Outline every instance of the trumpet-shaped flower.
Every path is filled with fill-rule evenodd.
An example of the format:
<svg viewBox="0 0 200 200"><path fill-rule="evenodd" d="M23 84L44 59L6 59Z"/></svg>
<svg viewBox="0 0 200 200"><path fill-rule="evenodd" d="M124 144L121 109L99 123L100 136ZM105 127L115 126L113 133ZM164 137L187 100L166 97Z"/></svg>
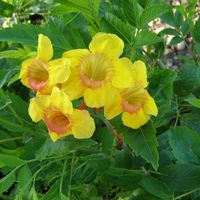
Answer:
<svg viewBox="0 0 200 200"><path fill-rule="evenodd" d="M124 125L134 129L136 129L148 122L149 118L150 120L150 115L152 115L157 116L158 110L154 100L149 94L145 88L147 86L146 71L146 67L144 63L140 61L136 61L133 65L133 75L135 78L135 80L132 86L133 87L118 90L116 89L111 91L113 92L109 94L109 98L106 99L106 102L104 110L105 117L108 119L112 119L113 118L121 113L122 113L122 120Z"/></svg>
<svg viewBox="0 0 200 200"><path fill-rule="evenodd" d="M69 95L70 99L74 99L79 98L83 96L85 102L87 106L91 107L96 108L104 106L106 97L106 93L111 92L110 89L115 88L125 88L130 87L133 81L133 77L131 72L131 68L132 62L127 58L118 58L122 53L124 45L123 41L120 38L113 34L101 33L97 33L92 39L89 45L89 50L85 49L81 49L71 50L64 53L62 57L70 59L72 66L72 71L71 75L67 81L63 85L62 83L61 89Z"/></svg>
<svg viewBox="0 0 200 200"><path fill-rule="evenodd" d="M71 72L69 59L55 59L50 61L50 60L53 56L53 50L51 42L48 37L45 36L41 34L39 34L38 41L37 55L35 58L31 58L26 60L22 63L22 66L20 74L21 82L26 86L31 89L40 93L50 93L53 86L59 83L61 83L65 82L68 78Z"/></svg>
<svg viewBox="0 0 200 200"><path fill-rule="evenodd" d="M71 134L76 138L80 139L85 138L89 138L93 135L95 128L94 120L89 115L88 111L84 110L73 109L72 103L71 102L66 94L56 87L53 87L51 95L42 95L38 94L34 99L33 97L30 101L29 110L29 114L34 122L41 120L43 120L48 128L49 134L52 140L55 141L60 138L64 136L71 135Z"/></svg>

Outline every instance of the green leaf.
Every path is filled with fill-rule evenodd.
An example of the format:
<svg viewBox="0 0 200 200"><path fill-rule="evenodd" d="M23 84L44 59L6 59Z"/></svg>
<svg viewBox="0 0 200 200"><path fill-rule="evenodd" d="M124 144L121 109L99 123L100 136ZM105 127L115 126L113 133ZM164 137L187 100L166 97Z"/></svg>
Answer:
<svg viewBox="0 0 200 200"><path fill-rule="evenodd" d="M13 167L13 168L18 166L24 163L24 160L21 159L17 157L11 155L1 154L0 155L0 163L3 164L8 167Z"/></svg>
<svg viewBox="0 0 200 200"><path fill-rule="evenodd" d="M169 142L172 149L172 152L177 160L181 163L190 164L190 163L199 164L200 162L200 145L199 147L200 140L200 136L194 131L185 126L178 126L180 127L172 128L168 131L169 137Z"/></svg>
<svg viewBox="0 0 200 200"><path fill-rule="evenodd" d="M146 7L142 14L140 18L140 27L142 27L146 24L168 11L169 7L167 4L156 4L154 5L153 5Z"/></svg>
<svg viewBox="0 0 200 200"><path fill-rule="evenodd" d="M158 107L158 117L161 117L170 110L172 97L173 95L173 84L176 78L176 72L173 71L168 69L164 69L162 70L157 70L151 78L149 82L150 82L149 89L150 93L153 97Z"/></svg>
<svg viewBox="0 0 200 200"><path fill-rule="evenodd" d="M158 168L158 161L159 159L157 147L158 145L156 136L156 132L151 122L148 123L137 130L129 129L128 128L124 130L123 134L124 140L125 143L129 145L136 155L136 156L140 156L148 162L150 162L155 170L159 169Z"/></svg>
<svg viewBox="0 0 200 200"><path fill-rule="evenodd" d="M0 180L0 195L4 192L8 190L12 185L15 181L15 169L1 179Z"/></svg>
<svg viewBox="0 0 200 200"><path fill-rule="evenodd" d="M134 46L135 48L144 46L145 45L149 45L157 43L162 41L162 38L158 37L155 33L147 30L143 30L139 32L136 37L135 40Z"/></svg>
<svg viewBox="0 0 200 200"><path fill-rule="evenodd" d="M52 10L53 15L54 14L64 14L70 12L80 12L87 18L89 22L93 24L93 21L98 19L99 8L101 3L101 0L94 0L96 1L90 0L56 0L56 1L62 4L57 6Z"/></svg>
<svg viewBox="0 0 200 200"><path fill-rule="evenodd" d="M124 12L124 14L128 22L132 25L138 27L139 23L139 19L140 15L139 14L139 10L138 6L139 6L136 0L128 0L124 1L122 0L121 3L122 3L122 7Z"/></svg>
<svg viewBox="0 0 200 200"><path fill-rule="evenodd" d="M47 157L49 156L56 155L62 155L62 153L66 152L67 154L67 147L65 141L61 140L60 140L56 142L51 142L53 141L49 138L47 138L43 145L37 150L39 151L36 151L35 155L37 159L42 160Z"/></svg>
<svg viewBox="0 0 200 200"><path fill-rule="evenodd" d="M182 66L179 72L178 73L178 79L174 84L175 93L179 94L184 96L189 94L195 90L200 87L200 68L196 66L191 64L187 64L187 65Z"/></svg>
<svg viewBox="0 0 200 200"><path fill-rule="evenodd" d="M141 186L150 193L160 198L160 199L167 200L172 200L174 199L173 196L172 192L168 186L164 183L157 179L152 177L145 177L141 182Z"/></svg>
<svg viewBox="0 0 200 200"><path fill-rule="evenodd" d="M200 135L200 114L196 113L185 113L185 115L184 113L180 119L180 124L184 126L186 126L195 131Z"/></svg>
<svg viewBox="0 0 200 200"><path fill-rule="evenodd" d="M182 23L181 30L183 34L184 35L188 34L190 30L192 25L192 21L189 19L187 19Z"/></svg>
<svg viewBox="0 0 200 200"><path fill-rule="evenodd" d="M108 152L110 152L112 148L114 137L110 131L107 127L98 127L95 132L95 135L98 140L98 141L102 146L102 150Z"/></svg>
<svg viewBox="0 0 200 200"><path fill-rule="evenodd" d="M162 176L162 180L174 191L179 191L181 192L186 191L193 190L200 187L200 166L196 166L191 164L173 164L175 165L171 165L167 166L160 171L162 173L166 175Z"/></svg>
<svg viewBox="0 0 200 200"><path fill-rule="evenodd" d="M198 43L200 42L200 17L196 22L194 26L194 28L192 34L194 40Z"/></svg>
<svg viewBox="0 0 200 200"><path fill-rule="evenodd" d="M0 0L0 6L1 4L0 9L0 16L4 16L3 17L7 16L11 16L12 14L12 10L13 12L14 8L11 4L7 3L4 1Z"/></svg>
<svg viewBox="0 0 200 200"><path fill-rule="evenodd" d="M50 188L43 196L40 200L56 200L60 199L59 188L60 184L60 180L57 180L56 182L52 184Z"/></svg>
<svg viewBox="0 0 200 200"><path fill-rule="evenodd" d="M71 200L63 194L61 192L61 196L60 194L61 198L61 200Z"/></svg>
<svg viewBox="0 0 200 200"><path fill-rule="evenodd" d="M174 17L174 20L176 28L179 28L181 25L183 21L183 17L181 13L181 11L180 13L177 9Z"/></svg>
<svg viewBox="0 0 200 200"><path fill-rule="evenodd" d="M196 53L200 55L200 43L196 43L194 46L196 51L198 52Z"/></svg>
<svg viewBox="0 0 200 200"><path fill-rule="evenodd" d="M180 36L175 36L175 38L174 36L170 42L170 45L175 45L183 41L183 38L179 37Z"/></svg>
<svg viewBox="0 0 200 200"><path fill-rule="evenodd" d="M120 19L116 16L110 13L106 13L105 17L101 20L102 23L105 31L110 32L116 34L121 38L125 41L123 42L129 43L130 45L133 35L133 34L135 30L132 26L126 24Z"/></svg>
<svg viewBox="0 0 200 200"><path fill-rule="evenodd" d="M19 50L11 50L1 51L0 54L0 59L3 58L19 58L27 54L27 51L21 48L17 49Z"/></svg>
<svg viewBox="0 0 200 200"><path fill-rule="evenodd" d="M11 28L7 28L0 31L0 41L2 41L13 42L36 47L37 46L38 38L38 34L43 34L49 37L51 40L54 48L63 49L61 50L66 50L70 48L70 45L66 38L60 33L55 32L55 30L51 30L50 28L44 27L36 26L29 24L19 24L15 25Z"/></svg>
<svg viewBox="0 0 200 200"><path fill-rule="evenodd" d="M185 101L186 101L190 104L197 108L200 108L200 99L192 97L190 98L185 99Z"/></svg>
<svg viewBox="0 0 200 200"><path fill-rule="evenodd" d="M163 30L159 33L162 35L166 35L164 34L168 35L172 35L179 36L180 34L180 32L175 29L169 28L167 28Z"/></svg>
<svg viewBox="0 0 200 200"><path fill-rule="evenodd" d="M11 99L6 95L2 89L0 89L0 110L4 109L6 107L10 104L12 103Z"/></svg>
<svg viewBox="0 0 200 200"><path fill-rule="evenodd" d="M39 200L38 195L37 197L37 193L34 186L31 188L31 190L29 194L29 199L35 200Z"/></svg>
<svg viewBox="0 0 200 200"><path fill-rule="evenodd" d="M19 174L17 180L18 184L17 185L17 193L20 194L18 193L22 194L26 194L28 193L32 178L32 173L29 167L27 166L29 165L26 165L24 166L20 169Z"/></svg>
<svg viewBox="0 0 200 200"><path fill-rule="evenodd" d="M103 176L104 176L107 182L113 186L120 186L130 188L135 188L139 182L142 178L143 176L143 172L139 172L138 170L131 170L120 168L119 168L112 167L105 171Z"/></svg>

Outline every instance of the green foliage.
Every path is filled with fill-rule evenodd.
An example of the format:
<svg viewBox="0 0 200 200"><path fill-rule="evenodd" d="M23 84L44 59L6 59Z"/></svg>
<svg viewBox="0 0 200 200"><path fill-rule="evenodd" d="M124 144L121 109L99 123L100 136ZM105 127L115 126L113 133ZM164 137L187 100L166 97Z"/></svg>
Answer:
<svg viewBox="0 0 200 200"><path fill-rule="evenodd" d="M200 20L196 10L197 0L189 0L186 5L169 5L166 1L142 0L67 0L42 1L38 0L8 1L0 0L0 157L0 199L11 200L99 200L103 199L128 200L198 200L200 196L200 75ZM77 140L70 135L55 142L51 142L44 123L33 123L28 114L29 99L35 95L24 87L19 80L19 75L22 61L36 55L38 34L43 34L49 37L52 42L54 51L54 58L59 58L66 50L87 48L93 35L98 32L107 32L117 34L124 42L124 51L122 57L127 57L134 61L141 60L146 63L148 70L148 91L155 100L158 108L158 116L153 118L145 125L136 130L125 127L122 122L120 115L108 122L103 117L102 110L97 114L92 110L88 109L95 120L96 128L95 135L91 139ZM159 17L164 24L169 25L157 34L150 27L150 22ZM36 25L28 18L37 11L42 16L43 20L36 19ZM170 58L179 63L178 70L168 66ZM176 53L166 57L169 47ZM185 49L179 51L178 47L180 43L185 45ZM8 24L8 28L3 27Z"/></svg>

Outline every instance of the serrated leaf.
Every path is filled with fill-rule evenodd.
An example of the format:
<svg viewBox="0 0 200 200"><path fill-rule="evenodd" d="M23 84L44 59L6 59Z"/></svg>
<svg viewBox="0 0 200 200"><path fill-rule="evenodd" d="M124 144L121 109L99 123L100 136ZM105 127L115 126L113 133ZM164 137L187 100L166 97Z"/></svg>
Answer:
<svg viewBox="0 0 200 200"><path fill-rule="evenodd" d="M127 43L131 43L132 38L135 30L132 26L126 24L120 19L116 16L110 13L106 13L105 17L102 20L102 21L104 28L107 32L110 32L116 34L121 38Z"/></svg>
<svg viewBox="0 0 200 200"><path fill-rule="evenodd" d="M137 170L131 170L120 168L112 167L110 168L104 172L104 176L107 181L113 186L119 186L131 188L135 188L135 187L142 178L144 174L142 173L144 172L140 172Z"/></svg>
<svg viewBox="0 0 200 200"><path fill-rule="evenodd" d="M151 21L156 18L160 16L166 12L168 11L169 7L167 4L154 4L156 5L152 5L146 8L145 9L142 14L140 18L140 27L144 27L143 26Z"/></svg>
<svg viewBox="0 0 200 200"><path fill-rule="evenodd" d="M181 192L186 191L193 190L200 187L200 166L196 166L191 164L173 164L175 165L171 165L167 166L160 171L162 173L166 175L162 176L162 180L174 191L178 191Z"/></svg>
<svg viewBox="0 0 200 200"><path fill-rule="evenodd" d="M32 177L32 173L29 167L27 166L29 165L26 165L20 169L19 172L17 180L18 184L17 185L17 193L20 194L26 194L28 189L29 189L31 182Z"/></svg>
<svg viewBox="0 0 200 200"><path fill-rule="evenodd" d="M3 58L19 58L27 54L27 52L23 49L19 48L18 50L11 50L1 51L0 54L0 59Z"/></svg>
<svg viewBox="0 0 200 200"><path fill-rule="evenodd" d="M145 30L140 31L137 35L135 39L135 43L133 44L135 48L144 46L145 45L151 45L162 41L162 38L158 37L155 33L144 29Z"/></svg>
<svg viewBox="0 0 200 200"><path fill-rule="evenodd" d="M11 100L8 96L9 95L6 95L2 89L0 89L0 110L4 109L6 107L13 102Z"/></svg>
<svg viewBox="0 0 200 200"><path fill-rule="evenodd" d="M170 45L175 45L183 41L183 38L179 37L180 36L175 36L175 38L174 36L170 42Z"/></svg>
<svg viewBox="0 0 200 200"><path fill-rule="evenodd" d="M192 34L193 38L197 43L200 42L200 17L196 22L194 26L194 28Z"/></svg>
<svg viewBox="0 0 200 200"><path fill-rule="evenodd" d="M15 181L15 170L12 171L1 179L0 180L0 195L4 192L8 190L12 185Z"/></svg>
<svg viewBox="0 0 200 200"><path fill-rule="evenodd" d="M10 4L4 1L0 0L0 6L1 4L0 9L0 16L4 16L3 17L7 16L11 16L12 14L12 12L14 9L13 5Z"/></svg>
<svg viewBox="0 0 200 200"><path fill-rule="evenodd" d="M182 126L186 126L191 129L195 131L200 135L200 114L198 113L185 113L185 115L184 113L180 119L180 123Z"/></svg>
<svg viewBox="0 0 200 200"><path fill-rule="evenodd" d="M124 140L124 142L130 146L130 147L134 152L137 156L140 156L148 162L150 162L155 170L159 169L158 168L158 161L159 159L157 147L158 145L156 136L156 132L151 122L148 123L137 130L129 129L124 130L123 134Z"/></svg>
<svg viewBox="0 0 200 200"><path fill-rule="evenodd" d="M56 182L52 184L49 190L42 196L41 200L56 200L60 199L59 188L60 184L60 180L57 180Z"/></svg>
<svg viewBox="0 0 200 200"><path fill-rule="evenodd" d="M37 194L37 193L34 186L31 188L31 190L29 194L29 199L35 200L39 200Z"/></svg>
<svg viewBox="0 0 200 200"><path fill-rule="evenodd" d="M164 34L168 35L172 35L179 36L180 34L180 32L175 29L169 28L167 28L163 30L159 33L163 35Z"/></svg>
<svg viewBox="0 0 200 200"><path fill-rule="evenodd" d="M193 163L194 164L199 164L200 162L200 145L199 147L200 140L200 136L194 131L185 126L178 126L180 127L172 128L168 131L169 137L169 142L172 149L172 152L177 160L181 163L189 164Z"/></svg>
<svg viewBox="0 0 200 200"><path fill-rule="evenodd" d="M155 178L151 177L145 177L141 182L141 186L146 190L152 194L160 198L160 199L167 200L174 200L173 195L170 189L166 184Z"/></svg>
<svg viewBox="0 0 200 200"><path fill-rule="evenodd" d="M61 192L61 196L60 194L61 198L61 200L71 200L63 194Z"/></svg>
<svg viewBox="0 0 200 200"><path fill-rule="evenodd" d="M152 76L150 80L149 89L150 93L153 97L154 98L159 110L158 117L164 116L165 113L169 112L171 106L171 102L173 94L173 84L176 78L176 72L172 71L173 70L163 69L165 70L161 70L155 71L154 75Z"/></svg>
<svg viewBox="0 0 200 200"><path fill-rule="evenodd" d="M66 38L63 35L56 32L47 27L33 26L35 25L27 24L17 24L10 28L2 29L4 30L0 31L0 41L14 42L32 46L36 47L37 46L38 38L38 34L43 34L49 37L51 40L54 48L63 49L61 50L66 50L70 48L70 45Z"/></svg>
<svg viewBox="0 0 200 200"><path fill-rule="evenodd" d="M179 28L181 26L183 19L182 13L177 10L176 11L176 12L174 16L174 21L176 28Z"/></svg>
<svg viewBox="0 0 200 200"><path fill-rule="evenodd" d="M185 99L185 101L186 101L190 104L197 108L200 108L200 99L192 97L190 98Z"/></svg>
<svg viewBox="0 0 200 200"><path fill-rule="evenodd" d="M17 157L10 155L4 154L0 154L0 163L3 164L8 167L13 167L13 168L18 166L24 163L24 160L21 159Z"/></svg>
<svg viewBox="0 0 200 200"><path fill-rule="evenodd" d="M179 94L180 95L187 95L194 91L195 90L200 87L200 68L192 64L189 64L182 66L178 73L178 79L174 84L175 93Z"/></svg>
<svg viewBox="0 0 200 200"><path fill-rule="evenodd" d="M132 25L137 27L139 24L139 17L140 17L139 13L138 4L136 0L129 0L123 1L123 0L121 1L122 5L122 9L123 7L124 14L128 22Z"/></svg>

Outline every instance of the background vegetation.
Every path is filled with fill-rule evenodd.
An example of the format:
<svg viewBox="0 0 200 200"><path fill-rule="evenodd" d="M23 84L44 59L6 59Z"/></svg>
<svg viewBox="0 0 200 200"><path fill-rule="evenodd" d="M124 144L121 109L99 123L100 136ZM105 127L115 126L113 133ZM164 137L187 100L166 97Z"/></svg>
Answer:
<svg viewBox="0 0 200 200"><path fill-rule="evenodd" d="M106 199L125 200L200 200L200 195L200 40L200 12L197 0L189 0L183 3L172 4L159 0L26 0L0 0L0 63L0 177L0 199L7 200L83 200L87 199L96 200ZM144 61L148 68L148 89L158 105L159 115L146 125L137 130L130 129L123 126L119 116L110 122L118 133L122 135L123 143L119 143L113 134L113 128L108 129L101 119L102 112L95 114L91 109L90 111L95 119L97 128L93 138L85 140L77 140L72 137L66 137L54 143L49 138L44 123L36 124L32 122L27 112L29 98L33 96L32 92L23 86L18 79L21 62L28 57L33 56L37 46L37 38L39 33L46 35L51 39L56 57L61 56L64 51L74 48L87 48L91 38L96 32L107 32L117 34L125 42L125 50L123 56L129 57L133 61L140 59ZM77 100L76 105L81 104Z"/></svg>

